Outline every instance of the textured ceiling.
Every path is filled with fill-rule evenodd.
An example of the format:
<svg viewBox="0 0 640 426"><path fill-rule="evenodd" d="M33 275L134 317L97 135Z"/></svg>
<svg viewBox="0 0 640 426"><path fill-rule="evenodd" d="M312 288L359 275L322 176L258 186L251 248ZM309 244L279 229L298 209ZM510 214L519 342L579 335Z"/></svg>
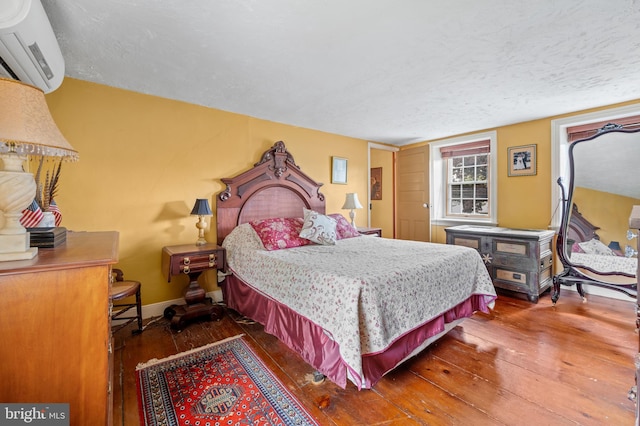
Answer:
<svg viewBox="0 0 640 426"><path fill-rule="evenodd" d="M66 76L274 121L368 140L399 145L494 127L640 98L640 0L542 0L525 2L509 0L158 0L88 0L76 1L42 0L66 60Z"/></svg>

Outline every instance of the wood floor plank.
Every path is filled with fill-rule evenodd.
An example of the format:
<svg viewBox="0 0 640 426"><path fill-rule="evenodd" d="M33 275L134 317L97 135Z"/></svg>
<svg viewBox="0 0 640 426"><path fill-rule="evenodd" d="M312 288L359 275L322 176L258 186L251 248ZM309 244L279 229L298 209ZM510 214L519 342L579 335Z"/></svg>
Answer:
<svg viewBox="0 0 640 426"><path fill-rule="evenodd" d="M503 388L499 380L490 381L482 377L469 372L455 365L446 362L436 357L428 356L417 357L411 361L409 368L431 383L450 392L457 397L476 407L492 415L500 422L507 425L520 425L529 424L533 425L546 424L566 425L574 424L571 420L550 411L543 406L520 397L507 389ZM508 407L508 409L499 409L499 407ZM535 422L529 422L529 419L535 419Z"/></svg>
<svg viewBox="0 0 640 426"><path fill-rule="evenodd" d="M581 352L567 353L562 352L548 353L537 348L535 343L526 341L515 344L511 341L501 340L499 344L492 346L498 350L495 358L526 370L547 380L561 382L573 389L578 389L587 394L600 395L602 383L609 383L609 392L598 397L603 401L612 404L634 405L626 397L627 392L632 384L633 378L629 376L629 368L610 363L594 362L594 358ZM463 331L463 326L451 331L444 341L433 348L433 354L444 359L450 359L452 351L458 351L467 356L475 356L478 346L476 342L483 342L481 338L469 334ZM483 345L484 350L491 346Z"/></svg>
<svg viewBox="0 0 640 426"><path fill-rule="evenodd" d="M454 424L471 425L477 425L500 424L497 419L493 418L490 413L484 412L447 391L426 380L409 369L405 364L390 373L374 387L373 391L378 393L386 399L394 402L411 417L430 425L450 425Z"/></svg>
<svg viewBox="0 0 640 426"><path fill-rule="evenodd" d="M633 357L638 347L633 303L593 297L584 305L577 295L564 291L557 305L553 307L547 294L536 304L501 294L492 313L476 315L455 328L439 341L385 376L372 390L359 391L350 382L344 390L330 381L315 386L311 381L312 368L273 336L266 334L260 324L243 324L232 310L221 321L193 323L181 331L171 330L169 322L162 318L147 327L141 335L132 337L128 331L119 331L116 337L115 366L116 377L121 371L122 383L114 376L114 424L120 426L138 425L138 415L135 368L138 363L163 357L229 337L242 334L263 361L322 425L535 425L544 424L557 425L634 424L634 403L626 399L626 393L634 381Z"/></svg>
<svg viewBox="0 0 640 426"><path fill-rule="evenodd" d="M633 412L632 403L624 400L626 396L626 391L618 393L618 400L613 401L594 397L584 390L566 383L532 371L527 368L505 361L498 355L500 351L495 353L487 352L476 352L470 356L468 349L454 341L449 341L439 345L437 349L430 352L434 357L438 357L441 361L455 366L488 382L496 388L509 392L527 401L543 407L554 413L571 418L577 418L581 416L585 419L590 419L584 423L597 425L610 422L618 424L628 417L628 413L620 412L621 416L612 419L612 413L618 413L617 404L629 402L629 411ZM554 395L562 395L562 398L548 398L549 394ZM570 398L572 404L567 404L565 398Z"/></svg>

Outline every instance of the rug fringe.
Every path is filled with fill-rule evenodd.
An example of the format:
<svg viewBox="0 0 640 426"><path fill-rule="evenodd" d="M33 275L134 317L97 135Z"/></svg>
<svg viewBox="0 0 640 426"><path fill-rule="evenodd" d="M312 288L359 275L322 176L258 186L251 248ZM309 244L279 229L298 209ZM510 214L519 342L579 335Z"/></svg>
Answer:
<svg viewBox="0 0 640 426"><path fill-rule="evenodd" d="M155 358L151 359L146 362L140 363L136 366L136 371L164 362L200 351L216 346L235 339L241 338L246 334L241 334L234 336L195 348L159 359Z"/></svg>

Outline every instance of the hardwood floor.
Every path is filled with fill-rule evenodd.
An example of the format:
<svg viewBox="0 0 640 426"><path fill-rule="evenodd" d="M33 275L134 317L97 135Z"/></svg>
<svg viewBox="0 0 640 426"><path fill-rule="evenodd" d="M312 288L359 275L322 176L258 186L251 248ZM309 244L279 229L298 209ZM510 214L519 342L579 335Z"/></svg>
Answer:
<svg viewBox="0 0 640 426"><path fill-rule="evenodd" d="M265 333L261 325L236 323L237 314L230 310L220 322L193 323L181 332L171 331L168 321L162 318L150 324L141 335L132 336L127 327L116 334L114 386L114 425L139 425L135 379L135 365L153 358L161 358L224 338L243 333L256 352L322 425L616 425L634 425L634 403L626 397L634 382L633 357L638 349L638 336L635 330L635 303L592 296L584 305L576 293L564 290L556 307L552 306L548 293L543 295L537 305L501 294L491 315L477 314L457 327L435 344L387 375L371 390L358 391L351 383L343 390L327 380L321 386L310 383L311 368L275 338Z"/></svg>

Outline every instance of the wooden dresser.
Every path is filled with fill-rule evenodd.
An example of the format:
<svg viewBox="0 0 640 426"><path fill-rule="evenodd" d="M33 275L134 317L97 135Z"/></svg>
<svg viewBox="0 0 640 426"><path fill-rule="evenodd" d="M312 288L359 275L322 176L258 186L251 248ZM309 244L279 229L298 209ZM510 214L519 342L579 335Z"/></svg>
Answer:
<svg viewBox="0 0 640 426"><path fill-rule="evenodd" d="M35 259L23 261L0 262L0 397L2 403L69 403L70 425L111 425L112 355L109 290L111 265L117 262L118 246L118 234L114 232L68 232L66 243L53 249L40 249Z"/></svg>
<svg viewBox="0 0 640 426"><path fill-rule="evenodd" d="M447 244L463 245L478 250L492 278L495 287L525 294L531 302L538 303L539 295L552 286L552 248L554 231L542 230L528 230L493 227L463 225L445 228Z"/></svg>

